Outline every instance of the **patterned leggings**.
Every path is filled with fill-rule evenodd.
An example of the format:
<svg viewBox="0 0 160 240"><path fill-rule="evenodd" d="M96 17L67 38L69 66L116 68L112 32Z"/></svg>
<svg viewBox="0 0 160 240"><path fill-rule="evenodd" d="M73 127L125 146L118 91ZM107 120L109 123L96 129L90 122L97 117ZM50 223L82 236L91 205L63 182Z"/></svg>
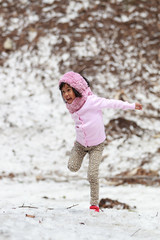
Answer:
<svg viewBox="0 0 160 240"><path fill-rule="evenodd" d="M75 142L74 146L71 152L70 158L68 163L68 167L70 171L75 172L79 170L81 166L84 157L88 152L89 156L88 176L88 180L90 184L90 194L91 198L90 203L92 205L98 205L99 201L99 166L102 158L102 154L104 147L104 143L102 143L96 146L86 147L77 142Z"/></svg>

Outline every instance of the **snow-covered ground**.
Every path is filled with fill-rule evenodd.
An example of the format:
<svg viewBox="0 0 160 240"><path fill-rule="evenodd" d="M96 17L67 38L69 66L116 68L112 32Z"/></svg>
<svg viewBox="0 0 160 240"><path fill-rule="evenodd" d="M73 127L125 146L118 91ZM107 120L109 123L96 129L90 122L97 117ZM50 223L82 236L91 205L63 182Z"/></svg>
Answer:
<svg viewBox="0 0 160 240"><path fill-rule="evenodd" d="M17 34L13 38L13 49L8 51L1 46L0 89L0 150L1 154L0 167L0 239L19 240L28 240L37 239L41 240L90 239L101 240L105 239L116 240L142 239L153 240L159 239L160 233L159 221L160 217L160 192L159 185L148 186L142 185L127 185L116 186L107 181L106 178L141 166L146 170L154 170L159 177L160 169L159 164L160 148L159 99L160 83L158 62L155 56L157 52L154 47L158 34L157 32L153 43L145 31L139 32L142 26L138 16L147 24L148 13L144 11L138 14L136 6L123 6L123 1L111 1L100 6L100 0L90 4L90 1L69 1L65 1L63 6L59 1L44 0L42 5L30 4L26 1L16 1L17 13L15 9L7 14L5 9L11 1L5 3L0 1L2 7L1 22L3 42L10 32ZM69 70L74 70L77 64L83 65L88 64L85 74L89 79L94 92L103 97L114 98L122 89L129 102L140 101L143 105L143 111L104 111L104 123L108 134L102 162L100 168L100 198L111 198L132 206L132 210L103 209L98 213L89 212L89 187L86 177L89 158L85 157L82 167L78 173L70 173L67 168L67 160L75 138L74 124L62 100L58 87L58 80L63 73ZM126 25L136 17L137 21L132 37L121 37L117 44L119 29L125 32ZM151 9L153 15L148 24L155 20L156 7ZM133 41L134 36L143 37L144 41ZM153 47L149 59L147 49L150 48L150 43ZM120 130L119 118L126 123ZM124 11L121 16L116 12L120 10ZM143 9L143 0L139 8ZM41 35L35 40L37 33ZM131 15L126 14L127 8ZM22 17L26 8L25 17ZM132 27L127 29L132 32Z"/></svg>
<svg viewBox="0 0 160 240"><path fill-rule="evenodd" d="M158 188L139 186L128 186L110 187L101 182L101 197L109 197L127 203L131 206L137 206L131 210L104 209L99 213L93 213L89 211L88 206L89 197L88 190L88 184L80 181L56 183L52 181L42 181L38 182L29 180L24 183L20 181L12 181L4 180L0 182L1 193L0 226L0 233L1 239L23 240L40 239L52 239L57 240L74 239L95 239L104 240L108 239L115 240L119 239L124 240L136 239L139 240L145 239L146 240L159 239L160 230L159 227L160 216L159 211L159 203L160 189Z"/></svg>

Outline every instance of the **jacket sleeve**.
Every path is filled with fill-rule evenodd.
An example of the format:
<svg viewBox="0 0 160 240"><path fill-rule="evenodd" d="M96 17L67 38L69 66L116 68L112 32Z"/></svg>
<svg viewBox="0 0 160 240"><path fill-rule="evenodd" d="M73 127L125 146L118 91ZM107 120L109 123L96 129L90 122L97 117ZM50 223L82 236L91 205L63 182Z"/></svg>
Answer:
<svg viewBox="0 0 160 240"><path fill-rule="evenodd" d="M119 100L111 99L109 99L98 97L95 95L94 94L93 103L94 107L98 109L102 109L106 108L111 109L121 109L125 110L130 109L135 109L135 103L130 104L130 103Z"/></svg>

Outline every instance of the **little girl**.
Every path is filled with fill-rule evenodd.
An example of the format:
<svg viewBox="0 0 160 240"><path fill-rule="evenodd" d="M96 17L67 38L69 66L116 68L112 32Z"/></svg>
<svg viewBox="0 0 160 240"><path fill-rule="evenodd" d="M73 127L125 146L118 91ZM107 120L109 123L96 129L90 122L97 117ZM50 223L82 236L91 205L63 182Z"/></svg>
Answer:
<svg viewBox="0 0 160 240"><path fill-rule="evenodd" d="M88 152L89 156L88 179L90 186L90 194L91 198L90 203L91 204L90 209L99 212L98 201L99 203L99 165L101 161L105 138L105 131L102 116L102 109L106 108L119 109L135 109L142 110L142 105L138 103L129 104L128 102L124 102L120 100L107 99L99 97L93 94L90 88L87 80L79 74L71 71L63 75L59 82L59 88L61 91L62 96L70 113L71 113L72 117L75 122L76 134L76 140L73 148L71 152L69 160L68 165L69 170L75 172L79 170L81 166L84 157Z"/></svg>

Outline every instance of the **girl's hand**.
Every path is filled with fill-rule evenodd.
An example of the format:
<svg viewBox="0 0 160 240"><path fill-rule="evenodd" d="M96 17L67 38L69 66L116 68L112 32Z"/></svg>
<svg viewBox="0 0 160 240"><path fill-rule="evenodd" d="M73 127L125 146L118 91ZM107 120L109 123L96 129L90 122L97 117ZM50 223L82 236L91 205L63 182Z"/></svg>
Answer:
<svg viewBox="0 0 160 240"><path fill-rule="evenodd" d="M142 110L142 105L139 103L135 103L135 109L138 110Z"/></svg>

